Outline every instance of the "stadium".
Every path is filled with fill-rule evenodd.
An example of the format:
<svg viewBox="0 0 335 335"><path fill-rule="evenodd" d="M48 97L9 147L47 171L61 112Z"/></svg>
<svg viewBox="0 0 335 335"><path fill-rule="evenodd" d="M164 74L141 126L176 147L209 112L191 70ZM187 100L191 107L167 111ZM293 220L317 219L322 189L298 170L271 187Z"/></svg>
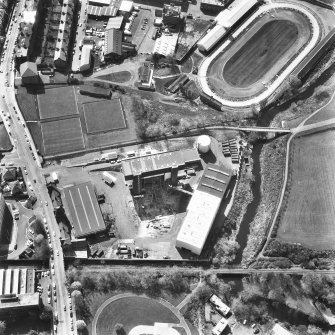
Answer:
<svg viewBox="0 0 335 335"><path fill-rule="evenodd" d="M235 0L231 6L221 12L216 18L215 25L197 44L200 51L208 55L199 67L198 78L198 83L204 95L220 104L222 108L238 110L242 109L261 108L275 99L280 92L279 87L320 42L323 30L314 12L304 6L292 3L278 3L274 2L263 4L256 0Z"/></svg>

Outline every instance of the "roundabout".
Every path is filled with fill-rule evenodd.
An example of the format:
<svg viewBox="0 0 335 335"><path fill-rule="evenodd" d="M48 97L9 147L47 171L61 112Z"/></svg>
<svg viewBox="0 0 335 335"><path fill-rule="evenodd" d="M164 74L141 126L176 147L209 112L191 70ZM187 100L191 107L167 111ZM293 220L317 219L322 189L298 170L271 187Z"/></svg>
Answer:
<svg viewBox="0 0 335 335"><path fill-rule="evenodd" d="M321 28L314 14L304 7L295 4L281 3L272 3L261 6L237 29L211 54L204 60L200 66L198 74L198 82L203 92L211 97L225 107L240 109L250 108L268 103L275 97L279 87L288 76L319 42L321 35Z"/></svg>

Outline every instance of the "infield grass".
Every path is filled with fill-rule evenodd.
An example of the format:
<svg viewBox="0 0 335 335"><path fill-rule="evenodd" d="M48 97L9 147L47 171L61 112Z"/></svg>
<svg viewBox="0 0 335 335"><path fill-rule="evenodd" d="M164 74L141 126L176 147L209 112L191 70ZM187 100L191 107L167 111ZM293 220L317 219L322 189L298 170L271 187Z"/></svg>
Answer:
<svg viewBox="0 0 335 335"><path fill-rule="evenodd" d="M98 318L97 327L97 334L101 335L112 334L115 326L118 323L123 324L127 335L131 329L138 325L154 325L155 322L168 323L179 323L179 319L166 307L157 301L149 298L133 296L119 299L107 305Z"/></svg>
<svg viewBox="0 0 335 335"><path fill-rule="evenodd" d="M286 187L286 195L285 200L282 205L282 211L281 220L278 228L277 237L287 242L300 243L307 247L319 250L326 249L334 249L335 231L334 216L335 218L335 175L334 171L335 159L335 142L334 129L303 136L292 140L290 150L290 161L288 183Z"/></svg>
<svg viewBox="0 0 335 335"><path fill-rule="evenodd" d="M243 87L249 86L256 82L266 74L296 41L298 36L298 30L295 24L290 21L282 20L274 20L266 23L232 56L226 64L223 70L223 76L228 83L234 86Z"/></svg>

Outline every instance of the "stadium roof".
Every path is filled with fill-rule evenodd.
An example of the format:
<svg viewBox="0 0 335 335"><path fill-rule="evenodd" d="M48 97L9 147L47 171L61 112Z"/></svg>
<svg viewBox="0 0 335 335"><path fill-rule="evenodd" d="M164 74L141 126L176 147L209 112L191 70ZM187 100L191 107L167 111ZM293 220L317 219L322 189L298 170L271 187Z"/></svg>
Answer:
<svg viewBox="0 0 335 335"><path fill-rule="evenodd" d="M208 164L191 199L187 208L187 213L177 237L176 242L176 246L185 248L198 255L200 255L220 206L221 202L231 178L231 171L223 167L212 164Z"/></svg>
<svg viewBox="0 0 335 335"><path fill-rule="evenodd" d="M119 8L119 11L124 12L128 12L128 13L132 11L133 9L133 1L125 0L123 0Z"/></svg>
<svg viewBox="0 0 335 335"><path fill-rule="evenodd" d="M109 17L116 16L117 12L117 7L115 6L104 6L102 7L98 6L94 6L90 5L87 7L87 11L88 15L99 16L105 16Z"/></svg>
<svg viewBox="0 0 335 335"><path fill-rule="evenodd" d="M106 229L102 215L96 197L93 187L92 182L87 182L81 184L64 188L64 193L70 216L75 232L75 237L78 238L83 237L103 231Z"/></svg>
<svg viewBox="0 0 335 335"><path fill-rule="evenodd" d="M108 23L106 27L106 30L113 29L121 29L122 24L124 19L124 16L119 16L115 17L109 18Z"/></svg>
<svg viewBox="0 0 335 335"><path fill-rule="evenodd" d="M122 33L120 30L116 29L110 29L105 31L105 46L104 53L105 55L112 54L122 55Z"/></svg>
<svg viewBox="0 0 335 335"><path fill-rule="evenodd" d="M207 33L197 44L200 50L203 50L208 51L225 35L227 30L222 26L218 24Z"/></svg>
<svg viewBox="0 0 335 335"><path fill-rule="evenodd" d="M174 54L176 47L178 38L178 34L176 33L177 34L167 35L163 34L161 37L157 38L154 47L153 52L154 54L158 54L166 57Z"/></svg>
<svg viewBox="0 0 335 335"><path fill-rule="evenodd" d="M196 149L188 149L186 150L160 153L146 156L138 157L134 157L130 159L122 161L122 169L125 177L130 176L139 175L143 173L147 173L148 174L153 172L170 168L173 166L181 166L189 162L195 162L200 160L199 155Z"/></svg>

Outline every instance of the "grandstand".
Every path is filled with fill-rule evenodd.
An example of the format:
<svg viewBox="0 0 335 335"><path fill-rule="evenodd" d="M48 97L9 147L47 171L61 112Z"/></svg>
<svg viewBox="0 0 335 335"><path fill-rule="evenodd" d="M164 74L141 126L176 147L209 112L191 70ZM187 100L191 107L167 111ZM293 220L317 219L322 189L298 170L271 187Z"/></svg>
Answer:
<svg viewBox="0 0 335 335"><path fill-rule="evenodd" d="M198 43L198 47L201 52L209 52L219 41L223 39L235 24L245 15L257 5L259 4L259 0L235 0L229 7L222 11L218 14L215 20L216 26L207 33Z"/></svg>
<svg viewBox="0 0 335 335"><path fill-rule="evenodd" d="M314 69L321 60L324 55L328 52L335 42L335 27L327 35L309 54L296 68L291 75L301 80L305 79L308 74Z"/></svg>

